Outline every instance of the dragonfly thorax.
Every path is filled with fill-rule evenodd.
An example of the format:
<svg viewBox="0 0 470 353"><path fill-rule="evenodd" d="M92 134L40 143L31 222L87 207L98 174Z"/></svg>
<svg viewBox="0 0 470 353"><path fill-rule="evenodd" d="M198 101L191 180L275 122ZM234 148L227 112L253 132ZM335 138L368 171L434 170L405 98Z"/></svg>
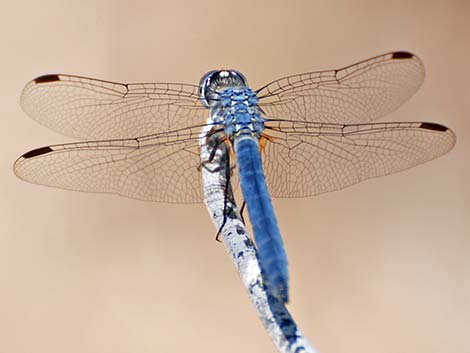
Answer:
<svg viewBox="0 0 470 353"><path fill-rule="evenodd" d="M242 135L259 135L264 129L264 124L265 120L261 117L260 111L258 105L258 98L256 93L249 88L231 88L225 89L218 94L218 98L213 105L211 109L211 116L214 123L223 125L225 134L230 138Z"/></svg>

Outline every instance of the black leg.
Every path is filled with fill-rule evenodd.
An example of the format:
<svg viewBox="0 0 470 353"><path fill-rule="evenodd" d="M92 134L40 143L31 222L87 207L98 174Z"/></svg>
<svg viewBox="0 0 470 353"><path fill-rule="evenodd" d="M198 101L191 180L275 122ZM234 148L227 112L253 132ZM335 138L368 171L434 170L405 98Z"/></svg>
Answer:
<svg viewBox="0 0 470 353"><path fill-rule="evenodd" d="M216 241L219 241L220 234L227 221L228 212L231 212L231 210L228 211L228 194L229 196L231 170L230 165L230 160L229 156L227 156L224 167L225 171L225 176L224 197L224 202L223 217L223 221L221 226L220 226L216 236Z"/></svg>
<svg viewBox="0 0 470 353"><path fill-rule="evenodd" d="M244 200L242 206L240 210L240 214L242 221L244 225L246 224L244 218L243 213L245 209L246 203Z"/></svg>
<svg viewBox="0 0 470 353"><path fill-rule="evenodd" d="M217 138L209 139L209 136L206 141L209 143L209 147L212 147L210 155L207 161L202 161L198 168L199 172L202 168L204 168L210 172L218 172L222 169L220 168L225 168L225 166L221 167L217 167L212 170L207 167L206 164L208 164L212 162L215 157L215 155L221 144L225 143L225 139ZM209 133L211 137L220 131L213 131Z"/></svg>

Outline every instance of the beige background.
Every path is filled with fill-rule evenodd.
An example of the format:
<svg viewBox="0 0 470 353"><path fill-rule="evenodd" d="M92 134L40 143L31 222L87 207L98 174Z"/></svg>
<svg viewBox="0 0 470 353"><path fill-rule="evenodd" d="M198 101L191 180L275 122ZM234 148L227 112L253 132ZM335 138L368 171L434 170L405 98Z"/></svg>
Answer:
<svg viewBox="0 0 470 353"><path fill-rule="evenodd" d="M37 146L70 141L30 120L21 110L17 99L24 84L39 74L62 72L122 81L170 81L196 83L204 72L216 68L234 67L244 72L254 88L279 76L306 71L340 67L390 50L403 49L417 53L425 62L428 78L416 96L387 120L428 120L451 126L458 136L458 144L450 154L427 164L393 176L372 180L342 191L308 199L278 200L275 204L290 260L292 313L313 344L323 353L367 352L382 353L461 353L470 351L470 275L469 108L470 6L468 1L271 1L89 1L46 1L4 2L0 16L2 124L0 183L0 352L8 353L235 352L271 352L275 350L257 318L222 245L214 241L215 231L203 206L153 204L114 196L77 193L26 184L15 178L10 167L17 156Z"/></svg>

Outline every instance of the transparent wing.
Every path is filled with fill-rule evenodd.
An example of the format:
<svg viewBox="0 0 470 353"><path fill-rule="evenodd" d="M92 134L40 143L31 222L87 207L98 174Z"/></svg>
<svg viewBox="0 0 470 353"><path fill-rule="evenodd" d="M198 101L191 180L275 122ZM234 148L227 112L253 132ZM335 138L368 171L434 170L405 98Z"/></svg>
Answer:
<svg viewBox="0 0 470 353"><path fill-rule="evenodd" d="M289 76L272 82L258 90L260 105L269 118L283 117L308 122L339 123L349 124L369 122L383 116L399 107L417 91L424 79L424 65L418 57L408 52L392 52L369 59L341 69L313 72Z"/></svg>
<svg viewBox="0 0 470 353"><path fill-rule="evenodd" d="M14 164L15 174L24 181L78 191L112 193L143 200L174 203L194 203L202 200L201 180L198 169L200 162L198 137L201 126L188 129L183 129L131 139L122 139L64 144L38 148L23 155Z"/></svg>
<svg viewBox="0 0 470 353"><path fill-rule="evenodd" d="M70 75L54 74L39 77L31 81L24 87L21 97L21 104L24 111L32 118L44 125L62 134L82 139L115 139L159 133L159 132L201 124L208 117L208 110L199 103L198 86L183 84L161 83L146 83L126 84Z"/></svg>
<svg viewBox="0 0 470 353"><path fill-rule="evenodd" d="M398 172L436 158L448 152L455 145L456 137L451 130L439 124L414 122L359 124L347 125L297 122L289 121L270 121L266 133L271 136L271 141L267 141L264 150L264 165L268 186L273 197L306 197L341 189L367 179Z"/></svg>

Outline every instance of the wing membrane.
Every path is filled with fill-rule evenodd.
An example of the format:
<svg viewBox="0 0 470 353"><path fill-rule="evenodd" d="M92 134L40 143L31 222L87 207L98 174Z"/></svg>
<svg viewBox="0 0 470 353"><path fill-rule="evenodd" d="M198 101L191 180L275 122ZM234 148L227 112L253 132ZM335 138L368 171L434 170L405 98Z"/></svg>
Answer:
<svg viewBox="0 0 470 353"><path fill-rule="evenodd" d="M115 193L137 199L165 202L188 203L201 201L202 197L198 168L200 164L198 136L209 111L200 104L197 85L162 83L125 84L69 75L45 75L37 78L26 85L21 96L22 107L28 115L54 130L67 135L96 141L42 147L25 154L16 161L14 169L18 177L30 182L80 191ZM436 158L450 150L455 143L455 135L450 129L434 123L367 123L394 110L416 92L424 78L424 69L420 58L406 52L394 52L372 58L338 70L320 71L286 77L272 82L258 90L260 104L267 117L265 132L272 138L265 145L264 165L268 185L273 197L303 197L340 189L367 179L400 171ZM286 116L291 120L282 120L274 117ZM236 184L237 176L234 171L233 179ZM128 136L143 136L132 139Z"/></svg>
<svg viewBox="0 0 470 353"><path fill-rule="evenodd" d="M271 137L271 141L265 144L264 165L268 186L273 197L306 197L341 189L367 179L402 171L438 157L448 152L454 146L456 139L454 133L449 129L439 124L415 122L356 124L347 125L297 122L289 121L270 121L266 131Z"/></svg>
<svg viewBox="0 0 470 353"><path fill-rule="evenodd" d="M158 135L151 135L133 139L120 139L104 141L95 141L48 146L39 148L26 153L15 162L14 169L16 175L23 180L34 183L79 191L112 193L143 200L174 203L193 203L202 201L201 179L198 170L200 164L198 135L201 127L190 129L182 129Z"/></svg>
<svg viewBox="0 0 470 353"><path fill-rule="evenodd" d="M424 67L422 61L416 56L407 52L392 52L369 59L340 69L312 72L285 77L270 83L258 90L260 105L269 118L283 117L308 122L339 123L349 124L370 122L395 110L414 94L421 85L424 79Z"/></svg>
<svg viewBox="0 0 470 353"><path fill-rule="evenodd" d="M172 130L201 124L206 119L208 112L199 102L198 87L193 85L170 83L146 83L126 84L70 75L54 74L39 77L31 81L24 87L21 97L21 104L25 112L40 123L62 134L82 139L115 139L154 134L167 130Z"/></svg>

